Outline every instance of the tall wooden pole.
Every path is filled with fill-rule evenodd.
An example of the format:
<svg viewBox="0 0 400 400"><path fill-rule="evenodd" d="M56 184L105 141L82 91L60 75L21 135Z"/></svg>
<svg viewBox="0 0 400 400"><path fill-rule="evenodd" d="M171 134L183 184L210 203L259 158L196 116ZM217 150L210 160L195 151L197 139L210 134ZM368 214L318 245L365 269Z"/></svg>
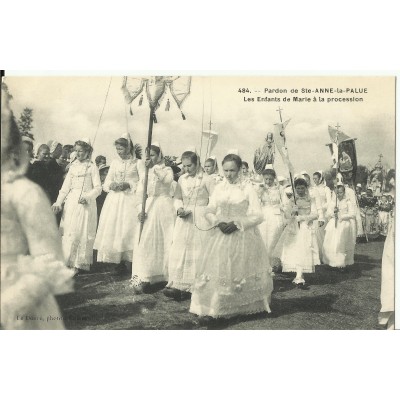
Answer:
<svg viewBox="0 0 400 400"><path fill-rule="evenodd" d="M206 157L205 161L206 160L209 158L210 154L209 155L210 151L210 145L211 131L211 127L212 125L211 120L210 118L209 125L209 134L207 144Z"/></svg>
<svg viewBox="0 0 400 400"><path fill-rule="evenodd" d="M293 195L293 199L296 206L297 204L295 190L293 178L292 174L289 167L289 175L292 189ZM283 109L282 110L279 106L278 109L279 110L275 110L279 112L280 119L281 125L283 123L281 112ZM284 144L286 151L288 160L288 153L286 143L286 135L284 135ZM298 226L300 229L300 222L298 222ZM298 215L297 211L296 214L297 215Z"/></svg>
<svg viewBox="0 0 400 400"><path fill-rule="evenodd" d="M335 187L336 191L336 199L335 206L337 210L338 204L338 193L337 186L338 180L337 173L338 175L339 156L339 147L338 138L340 125L337 122L336 129L336 141L337 151L336 170L336 183ZM338 213L335 213L335 228L337 228L338 218Z"/></svg>
<svg viewBox="0 0 400 400"><path fill-rule="evenodd" d="M294 185L293 177L291 172L289 168L289 174L292 190L293 193L293 197L295 205L297 205L296 200L295 190ZM281 114L282 109L279 107L277 111L279 112L280 120L281 124L283 122ZM286 135L285 134L284 145L287 153L286 139Z"/></svg>
<svg viewBox="0 0 400 400"><path fill-rule="evenodd" d="M146 151L146 159L150 159L150 150L152 142L152 134L154 118L154 107L150 106L149 124L148 131L148 139ZM147 166L145 170L145 174L143 187L142 206L141 214L143 218L145 214L147 197L148 176L149 174L149 167ZM144 223L144 219L142 219L140 226L139 237L138 243L139 242L140 242L141 235L143 230Z"/></svg>

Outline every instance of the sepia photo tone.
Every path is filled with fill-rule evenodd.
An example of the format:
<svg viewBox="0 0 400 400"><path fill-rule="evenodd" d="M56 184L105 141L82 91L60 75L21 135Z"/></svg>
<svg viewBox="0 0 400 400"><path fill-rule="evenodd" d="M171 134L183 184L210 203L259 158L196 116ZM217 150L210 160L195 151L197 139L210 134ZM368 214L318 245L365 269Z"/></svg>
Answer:
<svg viewBox="0 0 400 400"><path fill-rule="evenodd" d="M2 184L1 197L1 329L139 330L158 329L283 329L287 330L394 329L395 95L395 76L231 76L6 76L2 78L1 135Z"/></svg>

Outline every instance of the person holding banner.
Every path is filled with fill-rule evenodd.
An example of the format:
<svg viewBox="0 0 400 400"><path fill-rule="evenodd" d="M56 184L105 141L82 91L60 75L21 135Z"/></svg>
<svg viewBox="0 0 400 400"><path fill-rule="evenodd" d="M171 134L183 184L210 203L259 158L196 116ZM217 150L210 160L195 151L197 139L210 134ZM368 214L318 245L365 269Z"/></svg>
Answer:
<svg viewBox="0 0 400 400"><path fill-rule="evenodd" d="M260 185L259 192L259 196L264 216L264 221L259 226L260 233L270 258L270 262L272 266L276 266L279 264L272 258L272 252L276 245L283 231L285 224L283 213L283 199L286 197L281 186L275 182L276 178L276 174L274 170L270 169L265 169L262 174L264 180L264 184Z"/></svg>
<svg viewBox="0 0 400 400"><path fill-rule="evenodd" d="M322 215L324 220L324 224L317 227L317 235L318 243L320 251L320 259L322 259L322 249L324 240L326 223L328 222L327 213L328 207L330 203L331 199L331 190L326 184L323 176L323 172L321 170L313 172L313 180L315 185L314 187L314 191L318 197L321 204Z"/></svg>
<svg viewBox="0 0 400 400"><path fill-rule="evenodd" d="M355 213L354 204L351 198L346 195L347 190L342 182L338 182L336 190L337 194L337 203L336 200L336 194L334 194L327 211L326 215L329 221L326 227L326 231L323 246L323 262L333 268L340 268L343 272L345 267L354 264L355 238Z"/></svg>
<svg viewBox="0 0 400 400"><path fill-rule="evenodd" d="M296 205L293 198L290 199L285 209L285 216L289 222L285 228L275 248L274 253L281 260L283 273L292 272L296 273L293 283L300 289L307 289L306 283L304 277L305 273L315 273L315 265L320 265L319 250L313 222L318 219L318 213L314 198L310 196L307 182L302 176L295 179L294 184L296 195Z"/></svg>
<svg viewBox="0 0 400 400"><path fill-rule="evenodd" d="M108 194L105 200L99 222L94 248L98 250L97 257L97 262L116 264L115 274L124 274L128 269L128 264L132 262L133 244L132 240L137 222L136 216L132 217L132 210L134 210L137 204L136 191L139 181L143 174L143 170L142 161L137 159L134 152L133 144L130 138L129 134L124 134L114 142L117 153L119 157L111 162L110 168L104 183L103 188Z"/></svg>
<svg viewBox="0 0 400 400"><path fill-rule="evenodd" d="M136 294L139 294L147 292L151 284L164 282L168 282L168 264L169 252L171 245L176 214L171 196L171 185L174 179L173 172L171 168L165 165L161 149L159 143L153 143L150 147L150 158L146 159L145 165L149 170L149 181L148 179L146 210L144 214L142 212L142 200L143 184L139 185L137 196L138 202L137 206L138 218L143 225L143 229L140 236L140 224L138 224L134 240L132 273L131 286Z"/></svg>
<svg viewBox="0 0 400 400"><path fill-rule="evenodd" d="M314 201L315 203L318 216L318 219L313 222L315 232L318 244L319 256L320 260L322 260L322 248L324 239L325 231L325 223L326 223L324 215L323 202L321 198L319 190L315 186L311 186L311 180L310 176L306 171L302 171L301 176L306 180L308 187L308 192L310 196Z"/></svg>

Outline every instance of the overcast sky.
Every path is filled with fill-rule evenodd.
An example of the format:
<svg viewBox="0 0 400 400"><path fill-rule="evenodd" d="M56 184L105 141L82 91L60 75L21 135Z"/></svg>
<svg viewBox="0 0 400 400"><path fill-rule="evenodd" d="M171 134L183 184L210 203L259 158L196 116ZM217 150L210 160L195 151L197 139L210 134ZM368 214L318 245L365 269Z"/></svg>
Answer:
<svg viewBox="0 0 400 400"><path fill-rule="evenodd" d="M202 120L207 130L211 113L212 129L219 133L219 140L213 152L220 161L229 149L237 148L242 158L252 164L255 149L263 144L266 133L273 130L273 124L279 121L278 107L282 107L282 119L291 119L286 130L290 157L296 171L306 170L310 172L329 167L331 158L325 144L329 142L328 125L335 126L338 122L345 134L356 138L358 163L372 166L377 162L379 153L384 155L383 162L392 168L395 164L395 79L390 77L281 77L223 77L195 76L192 80L191 93L183 104L184 122L171 96L166 95L157 113L158 124L154 124L153 138L161 144L164 154L179 156L187 147L194 146L200 151ZM111 77L33 77L7 76L6 82L13 97L12 106L17 119L25 106L34 109L34 135L37 143L54 139L64 144L72 144L81 137L94 137ZM149 111L147 100L139 107L137 98L132 105L133 116L130 115L121 90L122 81L120 77L112 77L110 89L103 116L94 146L94 156L101 154L106 156L109 163L116 155L112 142L128 129L135 142L146 147ZM363 97L365 101L352 103L284 102L284 96L315 97ZM318 88L367 89L367 94L292 94L289 90L303 88L314 90ZM277 152L275 169L279 175L287 174ZM257 97L279 97L281 102L257 102ZM288 90L287 94L264 93L264 88ZM164 107L168 97L172 105L167 113ZM248 88L252 93L238 93L240 88ZM254 97L255 101L244 102L244 97ZM203 145L203 159L206 151Z"/></svg>

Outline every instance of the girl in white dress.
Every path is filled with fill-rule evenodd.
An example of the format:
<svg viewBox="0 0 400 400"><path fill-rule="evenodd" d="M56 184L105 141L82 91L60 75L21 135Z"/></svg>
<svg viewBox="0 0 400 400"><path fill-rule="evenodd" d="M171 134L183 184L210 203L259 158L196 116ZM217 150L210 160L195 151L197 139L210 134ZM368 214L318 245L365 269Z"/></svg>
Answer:
<svg viewBox="0 0 400 400"><path fill-rule="evenodd" d="M378 211L379 219L379 227L380 235L386 237L388 232L389 215L392 208L392 205L389 203L387 195L383 193L379 201Z"/></svg>
<svg viewBox="0 0 400 400"><path fill-rule="evenodd" d="M243 182L240 172L242 164L240 156L229 154L224 159L222 164L226 179L215 187L205 211L205 216L214 229L209 232L210 236L204 249L201 263L197 272L190 308L190 312L202 317L201 322L208 323L214 318L257 313L265 311L270 312L270 303L273 284L267 253L257 226L264 219L257 194L250 184Z"/></svg>
<svg viewBox="0 0 400 400"><path fill-rule="evenodd" d="M391 330L394 329L395 309L394 311L395 299L394 289L395 283L395 223L395 207L393 202L393 208L389 215L388 230L384 246L382 258L382 267L381 290L380 298L381 302L381 309L379 315L379 324L386 327ZM388 180L391 187L391 196L395 197L395 171L391 169L388 173Z"/></svg>
<svg viewBox="0 0 400 400"><path fill-rule="evenodd" d="M320 252L319 256L321 261L323 259L323 255L322 250L324 241L325 233L325 228L328 221L327 214L328 207L331 201L331 192L330 188L326 186L322 171L316 171L313 175L313 180L315 185L313 189L318 197L321 204L321 211L324 223L320 224L316 221L314 224L316 228L316 233Z"/></svg>
<svg viewBox="0 0 400 400"><path fill-rule="evenodd" d="M360 209L355 191L350 185L345 182L344 183L346 193L346 197L352 202L355 213L355 218L350 220L350 221L353 226L354 240L356 241L358 237L364 236L364 230L361 217ZM338 177L339 181L343 182L343 177L339 172ZM332 194L332 199L334 196Z"/></svg>
<svg viewBox="0 0 400 400"><path fill-rule="evenodd" d="M322 190L316 187L311 185L311 180L310 176L306 171L302 171L302 176L306 181L308 188L308 192L311 198L315 201L316 209L318 217L313 223L315 233L318 245L319 253L319 258L322 262L322 248L324 239L326 222L324 214L324 210L323 206L324 202L323 198L326 194L325 189L321 196ZM322 172L320 172L320 173L322 177Z"/></svg>
<svg viewBox="0 0 400 400"><path fill-rule="evenodd" d="M90 161L90 156L93 150L87 138L75 142L76 160L71 165L57 199L52 208L55 213L60 212L64 201L63 220L63 235L62 239L64 254L66 260L67 266L74 268L75 272L84 271L89 271L93 261L93 247L96 233L97 223L97 210L96 199L100 194L102 190L98 169L95 164Z"/></svg>
<svg viewBox="0 0 400 400"><path fill-rule="evenodd" d="M20 134L7 104L7 98L3 97L1 115L1 314L1 329L64 329L63 318L54 296L72 291L73 283L72 274L63 262L61 242L58 232L55 218L51 211L49 200L41 188L36 184L24 177L29 161L21 146Z"/></svg>
<svg viewBox="0 0 400 400"><path fill-rule="evenodd" d="M178 217L175 224L172 245L170 251L168 267L169 281L164 293L167 297L171 297L177 300L183 300L190 297L195 277L207 237L207 231L210 227L209 223L204 216L205 210L214 187L215 183L214 179L209 175L201 171L199 156L194 151L185 151L181 157L184 174L179 179L174 200L174 204Z"/></svg>
<svg viewBox="0 0 400 400"><path fill-rule="evenodd" d="M135 293L139 294L148 291L151 284L168 281L168 265L169 251L171 246L176 215L171 196L171 185L173 181L173 172L171 168L165 166L162 153L159 144L154 143L150 149L150 158L146 159L145 166L149 169L146 208L145 214L142 214L142 205L143 183L141 182L140 194L138 192L138 200L137 211L139 221L144 223L139 242L140 224L137 224L134 245L131 285Z"/></svg>
<svg viewBox="0 0 400 400"><path fill-rule="evenodd" d="M323 175L322 171L316 171L313 175L313 180L315 184L314 188L318 192L321 203L322 210L325 221L326 221L326 215L328 208L329 205L331 201L331 192L330 188L326 185Z"/></svg>
<svg viewBox="0 0 400 400"><path fill-rule="evenodd" d="M354 251L356 242L355 224L350 221L355 221L355 211L353 201L346 196L347 189L342 184L338 184L336 189L337 193L337 207L336 204L336 195L334 194L327 211L327 217L329 221L326 227L326 231L323 246L323 262L331 267L344 269L346 266L354 264Z"/></svg>
<svg viewBox="0 0 400 400"><path fill-rule="evenodd" d="M262 173L264 181L264 184L260 187L258 192L264 216L264 221L259 226L260 233L270 257L270 264L274 266L278 265L277 261L273 260L272 253L283 231L285 224L283 212L283 198L287 196L283 192L282 188L279 184L275 183L276 175L275 171L271 169L265 169Z"/></svg>
<svg viewBox="0 0 400 400"><path fill-rule="evenodd" d="M281 259L282 267L282 272L296 272L293 282L297 287L303 289L307 288L304 278L304 273L315 273L315 265L320 264L319 252L315 229L313 222L318 218L317 210L314 198L309 195L307 181L302 178L297 178L294 182L296 197L296 205L293 198L288 202L285 211L285 215L288 221L289 221L282 234L275 249L274 254Z"/></svg>
<svg viewBox="0 0 400 400"><path fill-rule="evenodd" d="M134 153L133 145L129 137L126 135L116 140L114 144L119 158L112 161L105 181L103 186L103 190L108 193L101 214L95 242L94 248L98 250L97 259L98 262L119 264L116 269L116 274L121 274L127 271L127 264L132 263L133 247L133 239L137 223L136 210L137 203L136 192L139 181L143 173L143 167L141 161L137 159Z"/></svg>

